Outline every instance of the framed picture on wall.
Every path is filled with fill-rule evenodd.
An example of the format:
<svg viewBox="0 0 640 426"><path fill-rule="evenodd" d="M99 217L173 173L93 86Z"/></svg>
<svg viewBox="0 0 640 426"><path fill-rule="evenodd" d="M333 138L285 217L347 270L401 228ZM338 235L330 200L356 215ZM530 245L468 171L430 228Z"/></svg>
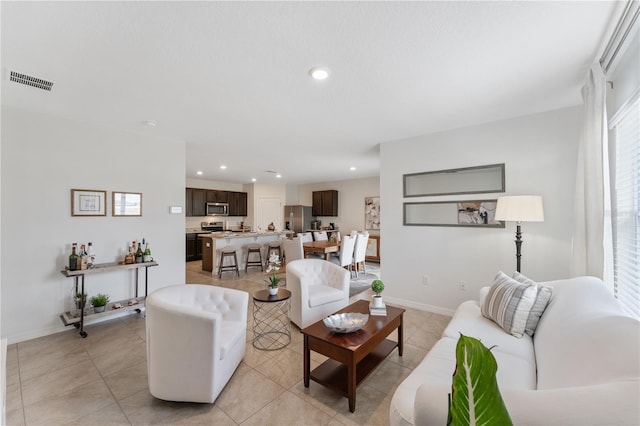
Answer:
<svg viewBox="0 0 640 426"><path fill-rule="evenodd" d="M102 190L89 190L71 189L71 216L106 216L106 191Z"/></svg>
<svg viewBox="0 0 640 426"><path fill-rule="evenodd" d="M365 197L365 230L380 230L380 197L376 196L372 196L370 197Z"/></svg>

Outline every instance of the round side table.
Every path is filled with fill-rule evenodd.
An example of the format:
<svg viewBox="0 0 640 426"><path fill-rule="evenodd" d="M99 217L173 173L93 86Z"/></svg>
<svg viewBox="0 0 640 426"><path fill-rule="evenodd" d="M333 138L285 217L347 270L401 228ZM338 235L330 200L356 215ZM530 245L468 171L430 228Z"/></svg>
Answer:
<svg viewBox="0 0 640 426"><path fill-rule="evenodd" d="M276 350L281 349L289 345L291 338L289 314L291 292L283 288L279 288L278 293L272 296L267 289L255 291L253 294L253 345L256 349L263 350Z"/></svg>

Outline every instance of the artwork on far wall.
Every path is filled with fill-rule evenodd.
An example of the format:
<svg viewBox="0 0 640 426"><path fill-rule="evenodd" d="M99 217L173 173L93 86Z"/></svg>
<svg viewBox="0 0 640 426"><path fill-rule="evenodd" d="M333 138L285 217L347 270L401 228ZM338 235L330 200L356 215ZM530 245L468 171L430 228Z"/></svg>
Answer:
<svg viewBox="0 0 640 426"><path fill-rule="evenodd" d="M380 196L372 196L370 197L365 197L365 230L380 230Z"/></svg>

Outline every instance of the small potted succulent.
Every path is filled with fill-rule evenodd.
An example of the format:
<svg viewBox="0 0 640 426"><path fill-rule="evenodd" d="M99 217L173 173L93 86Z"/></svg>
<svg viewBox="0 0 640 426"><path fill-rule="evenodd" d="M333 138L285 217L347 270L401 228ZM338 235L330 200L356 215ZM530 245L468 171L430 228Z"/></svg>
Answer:
<svg viewBox="0 0 640 426"><path fill-rule="evenodd" d="M105 294L100 294L100 293L95 296L91 297L90 302L93 306L94 308L94 312L97 313L104 312L106 306L109 301L109 296Z"/></svg>
<svg viewBox="0 0 640 426"><path fill-rule="evenodd" d="M385 287L384 283L379 279L377 279L372 282L371 287L371 288L375 294L373 298L372 306L377 307L382 307L383 303L381 294Z"/></svg>
<svg viewBox="0 0 640 426"><path fill-rule="evenodd" d="M270 255L269 260L269 264L267 268L267 273L271 272L271 274L267 280L264 280L267 282L270 295L277 295L279 283L282 279L275 274L280 268L281 263L278 255L275 252Z"/></svg>
<svg viewBox="0 0 640 426"><path fill-rule="evenodd" d="M85 307L87 297L86 293L77 292L75 295L75 299L76 307L77 309L81 309Z"/></svg>

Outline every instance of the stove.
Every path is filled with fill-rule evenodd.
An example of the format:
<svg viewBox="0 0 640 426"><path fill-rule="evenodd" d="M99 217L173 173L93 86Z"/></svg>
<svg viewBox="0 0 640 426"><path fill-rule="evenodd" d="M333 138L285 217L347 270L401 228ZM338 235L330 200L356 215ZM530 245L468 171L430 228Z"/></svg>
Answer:
<svg viewBox="0 0 640 426"><path fill-rule="evenodd" d="M225 230L224 229L224 223L221 221L217 222L201 222L201 229L205 231L217 232Z"/></svg>

